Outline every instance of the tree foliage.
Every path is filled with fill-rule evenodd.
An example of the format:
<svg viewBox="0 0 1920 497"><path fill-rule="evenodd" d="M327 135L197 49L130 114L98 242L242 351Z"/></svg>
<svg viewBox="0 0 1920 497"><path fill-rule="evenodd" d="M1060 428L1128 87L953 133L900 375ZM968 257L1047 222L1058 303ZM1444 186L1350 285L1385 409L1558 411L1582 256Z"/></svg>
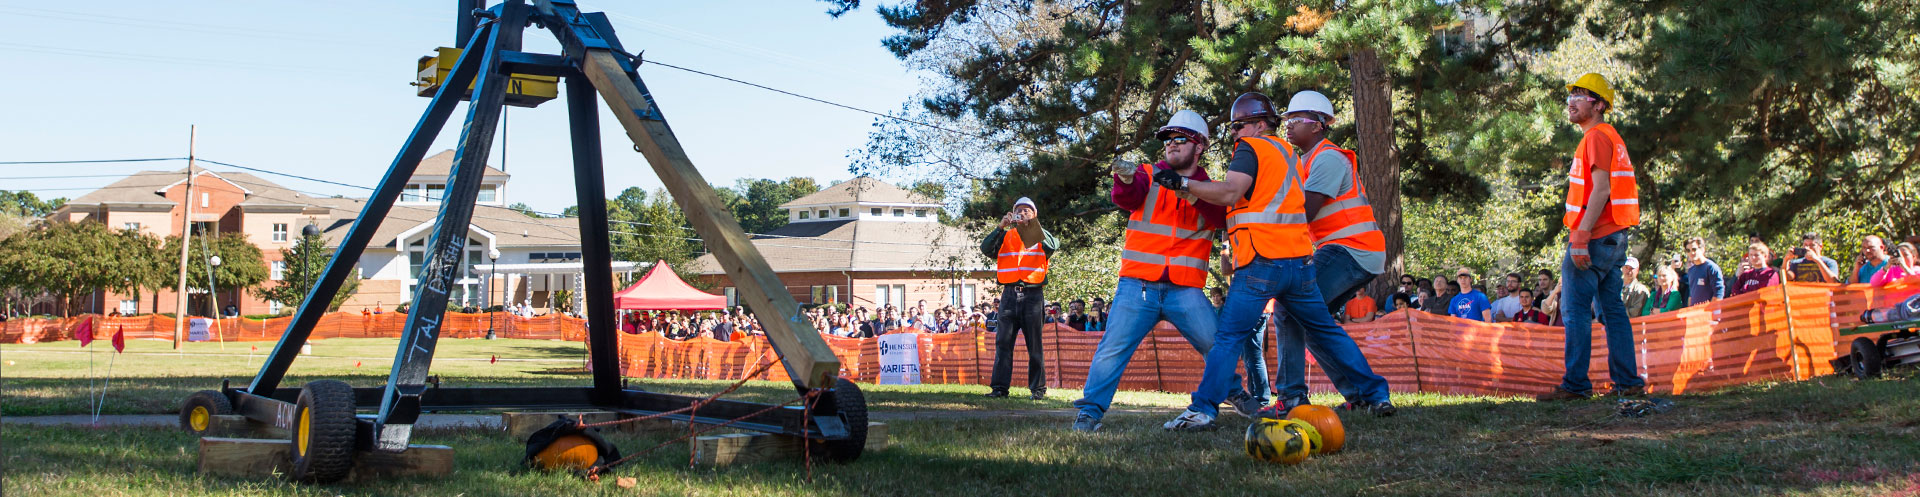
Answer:
<svg viewBox="0 0 1920 497"><path fill-rule="evenodd" d="M780 205L820 191L822 187L814 179L805 177L790 177L783 180L761 179L739 179L733 188L723 188L718 191L720 197L747 233L765 233L787 224L788 217Z"/></svg>
<svg viewBox="0 0 1920 497"><path fill-rule="evenodd" d="M24 295L46 293L59 297L63 313L98 310L72 307L80 298L100 290L130 293L165 278L157 240L132 230L114 230L95 220L70 223L44 222L0 242L0 287L16 291Z"/></svg>
<svg viewBox="0 0 1920 497"><path fill-rule="evenodd" d="M226 289L251 289L268 279L269 271L260 249L247 239L246 235L236 232L229 232L211 236L196 232L188 245L187 268L187 285L190 290L208 290L209 279L215 290ZM178 270L181 237L171 236L166 239L162 253L167 254L165 266ZM211 269L211 278L209 278L211 256L218 256L221 260L220 265Z"/></svg>
<svg viewBox="0 0 1920 497"><path fill-rule="evenodd" d="M280 250L281 259L285 265L281 279L276 286L258 288L253 292L256 296L265 300L279 303L289 309L296 309L303 305L311 290L321 278L333 256L333 251L326 248L323 236L303 234L292 247ZM335 311L356 292L360 283L358 278L348 277L343 283L328 304L327 310Z"/></svg>
<svg viewBox="0 0 1920 497"><path fill-rule="evenodd" d="M61 198L42 200L30 191L16 191L0 190L0 214L16 216L37 218L46 216L66 203L67 199Z"/></svg>
<svg viewBox="0 0 1920 497"><path fill-rule="evenodd" d="M1860 234L1911 234L1920 229L1920 183L1911 172L1920 158L1920 4L1910 1L1823 2L1814 0L1601 1L1255 0L1228 2L1149 0L1070 2L1020 0L953 0L937 2L891 2L875 9L897 32L880 42L929 80L917 105L875 125L867 148L853 153L855 171L964 179L964 216L975 221L996 217L1018 196L1034 196L1044 212L1087 214L1109 209L1101 165L1113 156L1152 157L1159 151L1151 132L1176 109L1195 109L1218 128L1234 95L1263 90L1281 102L1298 89L1317 89L1333 98L1339 111L1331 139L1361 153L1362 173L1384 226L1404 220L1407 253L1409 270L1429 272L1463 264L1498 270L1557 266L1566 231L1559 222L1566 164L1581 131L1564 121L1563 85L1585 72L1603 72L1622 92L1608 119L1622 130L1639 172L1644 218L1633 249L1643 258L1672 253L1687 236L1706 236L1731 254L1749 232L1786 246L1802 231L1824 231L1832 257L1844 258ZM825 0L834 16L859 8L858 0ZM1203 161L1217 172L1227 155L1217 144ZM1060 230L1063 238L1108 244L1098 229L1082 236Z"/></svg>

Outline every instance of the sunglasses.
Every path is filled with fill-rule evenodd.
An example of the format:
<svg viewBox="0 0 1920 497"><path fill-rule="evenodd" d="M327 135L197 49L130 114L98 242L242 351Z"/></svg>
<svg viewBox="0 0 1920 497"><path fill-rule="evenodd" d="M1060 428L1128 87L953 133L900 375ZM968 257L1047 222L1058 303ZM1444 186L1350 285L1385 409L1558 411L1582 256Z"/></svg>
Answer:
<svg viewBox="0 0 1920 497"><path fill-rule="evenodd" d="M1237 122L1234 122L1229 125L1230 130L1235 132L1239 131L1245 127L1250 126L1254 124L1259 121L1241 121Z"/></svg>
<svg viewBox="0 0 1920 497"><path fill-rule="evenodd" d="M1162 140L1163 144L1170 145L1182 145L1194 142L1194 140L1184 136L1174 136L1174 137Z"/></svg>

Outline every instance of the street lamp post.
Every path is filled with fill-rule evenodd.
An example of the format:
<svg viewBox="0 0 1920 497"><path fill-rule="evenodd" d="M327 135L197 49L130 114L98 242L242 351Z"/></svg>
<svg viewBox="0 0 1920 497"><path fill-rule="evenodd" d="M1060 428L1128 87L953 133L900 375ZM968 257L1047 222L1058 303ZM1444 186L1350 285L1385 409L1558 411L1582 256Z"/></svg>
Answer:
<svg viewBox="0 0 1920 497"><path fill-rule="evenodd" d="M211 255L208 261L210 266L209 277L209 285L208 292L210 313L214 318L215 327L212 331L218 335L223 347L224 341L224 335L219 324L223 323L224 314L218 306L218 300L216 292L217 288L214 275L221 264L222 260L218 255Z"/></svg>
<svg viewBox="0 0 1920 497"><path fill-rule="evenodd" d="M497 275L497 262L500 254L496 248L490 248L488 253L491 262L489 269L489 275L487 281L489 287L495 285L494 277ZM485 337L488 341L496 338L494 323L498 311L489 311L489 325ZM489 301L492 300L491 289L489 289ZM494 304L488 302L489 307ZM504 299L504 289L502 292Z"/></svg>

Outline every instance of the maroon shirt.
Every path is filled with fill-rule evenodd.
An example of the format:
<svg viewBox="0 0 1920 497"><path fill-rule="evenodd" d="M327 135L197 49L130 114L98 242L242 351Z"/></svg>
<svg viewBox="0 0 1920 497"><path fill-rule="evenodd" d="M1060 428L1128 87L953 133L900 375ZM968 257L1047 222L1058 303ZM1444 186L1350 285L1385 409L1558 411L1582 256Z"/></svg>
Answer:
<svg viewBox="0 0 1920 497"><path fill-rule="evenodd" d="M1536 309L1528 308L1514 314L1514 322L1525 322L1545 325L1550 323L1550 317Z"/></svg>
<svg viewBox="0 0 1920 497"><path fill-rule="evenodd" d="M1767 287L1776 285L1780 283L1779 275L1776 269L1768 267L1763 267L1748 270L1740 274L1731 288L1729 297L1758 290Z"/></svg>
<svg viewBox="0 0 1920 497"><path fill-rule="evenodd" d="M1136 211L1142 208L1153 181L1149 173L1136 168L1131 185L1120 181L1116 174L1111 197L1115 205L1129 212ZM1206 202L1193 202L1209 226L1215 229L1224 229L1225 221L1226 207L1214 205ZM1210 181L1210 177L1204 167L1195 166L1188 179L1200 181ZM1169 168L1163 160L1152 165L1155 171Z"/></svg>

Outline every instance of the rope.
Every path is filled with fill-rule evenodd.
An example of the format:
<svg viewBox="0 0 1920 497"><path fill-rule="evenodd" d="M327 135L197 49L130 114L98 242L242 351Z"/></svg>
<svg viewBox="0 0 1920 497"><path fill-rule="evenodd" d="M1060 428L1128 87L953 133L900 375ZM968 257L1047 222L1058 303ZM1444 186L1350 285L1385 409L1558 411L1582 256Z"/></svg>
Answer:
<svg viewBox="0 0 1920 497"><path fill-rule="evenodd" d="M577 416L576 422L580 424L582 429L600 427L660 418L669 415L695 411L700 407L716 400L720 397L736 390L750 380L753 376L765 371L773 364L784 361L782 356L779 361L770 362L763 364L752 373L743 377L722 391L715 393L704 399L698 400L686 407L645 416L634 417L596 423L584 423L584 415Z"/></svg>
<svg viewBox="0 0 1920 497"><path fill-rule="evenodd" d="M689 434L653 446L604 465L589 470L587 479L597 481L599 472L607 471L628 462L635 458L667 446L675 444L714 430L727 427L737 422L762 415L788 406L798 402L819 396L820 390L815 389L794 399L777 405L773 405L759 411L712 426L704 430L690 430Z"/></svg>

